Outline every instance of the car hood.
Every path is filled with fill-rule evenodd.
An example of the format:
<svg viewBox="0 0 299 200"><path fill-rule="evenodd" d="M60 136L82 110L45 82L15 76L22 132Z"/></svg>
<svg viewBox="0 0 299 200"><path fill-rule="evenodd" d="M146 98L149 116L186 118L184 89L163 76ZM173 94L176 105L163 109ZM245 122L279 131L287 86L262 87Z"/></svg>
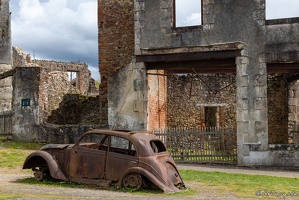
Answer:
<svg viewBox="0 0 299 200"><path fill-rule="evenodd" d="M74 144L48 144L44 146L39 150L57 149L65 149L65 148L74 146Z"/></svg>

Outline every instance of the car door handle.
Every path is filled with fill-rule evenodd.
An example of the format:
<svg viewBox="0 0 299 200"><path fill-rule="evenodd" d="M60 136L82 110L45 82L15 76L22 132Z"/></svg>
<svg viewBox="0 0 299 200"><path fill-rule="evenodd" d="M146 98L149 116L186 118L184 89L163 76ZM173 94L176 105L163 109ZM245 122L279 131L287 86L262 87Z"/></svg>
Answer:
<svg viewBox="0 0 299 200"><path fill-rule="evenodd" d="M134 164L137 164L137 162L135 161L130 161Z"/></svg>

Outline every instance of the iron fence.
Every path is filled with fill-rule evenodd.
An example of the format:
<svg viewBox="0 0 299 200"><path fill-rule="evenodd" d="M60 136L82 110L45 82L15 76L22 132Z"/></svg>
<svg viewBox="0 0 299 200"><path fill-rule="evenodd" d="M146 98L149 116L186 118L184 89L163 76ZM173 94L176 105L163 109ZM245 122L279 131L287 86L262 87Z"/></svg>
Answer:
<svg viewBox="0 0 299 200"><path fill-rule="evenodd" d="M153 130L152 133L158 136L163 141L167 148L169 152L172 156L176 162L186 162L203 163L207 162L212 163L233 163L237 162L237 136L235 128L228 128L201 127L197 128L169 128L161 130Z"/></svg>
<svg viewBox="0 0 299 200"><path fill-rule="evenodd" d="M3 112L0 112L0 136L11 136L12 134L12 120L13 112L11 111L7 111Z"/></svg>

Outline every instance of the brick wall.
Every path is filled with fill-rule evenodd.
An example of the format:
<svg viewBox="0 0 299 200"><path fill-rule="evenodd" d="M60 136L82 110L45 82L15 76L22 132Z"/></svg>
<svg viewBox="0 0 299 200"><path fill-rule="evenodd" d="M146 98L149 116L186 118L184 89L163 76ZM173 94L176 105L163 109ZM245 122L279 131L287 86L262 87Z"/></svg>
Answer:
<svg viewBox="0 0 299 200"><path fill-rule="evenodd" d="M160 128L162 129L166 127L166 123L167 101L166 97L167 91L167 77L163 75L165 74L163 70L151 70L147 72L149 73L148 77L148 84L149 88L148 97L148 117L149 115L148 124L148 130L158 129Z"/></svg>
<svg viewBox="0 0 299 200"><path fill-rule="evenodd" d="M99 58L100 62L99 67L101 76L100 95L100 107L101 123L105 125L108 124L108 87L107 78L112 75L116 73L117 70L131 62L132 58L134 54L134 0L117 0L113 1L109 0L98 0L98 15L99 37Z"/></svg>

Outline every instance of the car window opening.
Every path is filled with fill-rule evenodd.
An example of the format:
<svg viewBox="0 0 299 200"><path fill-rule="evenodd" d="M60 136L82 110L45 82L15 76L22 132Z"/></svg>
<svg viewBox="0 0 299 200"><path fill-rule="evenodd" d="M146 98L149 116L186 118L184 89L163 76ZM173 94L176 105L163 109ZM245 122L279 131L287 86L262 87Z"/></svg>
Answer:
<svg viewBox="0 0 299 200"><path fill-rule="evenodd" d="M150 144L154 153L157 153L166 152L166 149L164 145L161 141L150 141Z"/></svg>
<svg viewBox="0 0 299 200"><path fill-rule="evenodd" d="M109 151L112 152L127 155L131 156L135 156L136 155L136 151L134 147L130 141L126 139L114 136L111 136L111 141Z"/></svg>

